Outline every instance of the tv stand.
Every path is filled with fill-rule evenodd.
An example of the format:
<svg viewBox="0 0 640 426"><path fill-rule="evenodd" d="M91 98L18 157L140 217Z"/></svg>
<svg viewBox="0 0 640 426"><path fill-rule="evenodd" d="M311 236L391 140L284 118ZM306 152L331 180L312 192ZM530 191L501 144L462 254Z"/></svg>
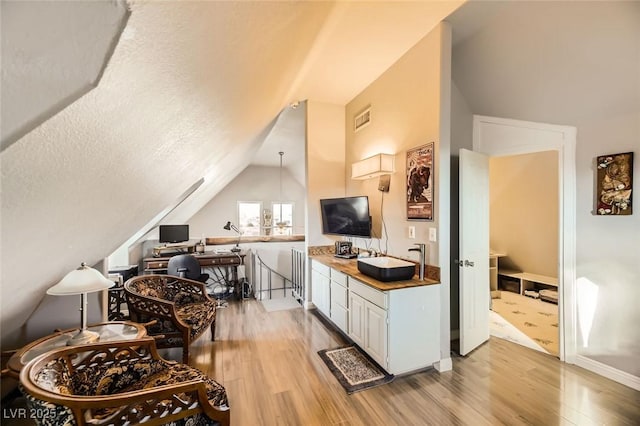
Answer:
<svg viewBox="0 0 640 426"><path fill-rule="evenodd" d="M195 249L196 243L173 243L169 244L165 244L156 246L153 249L153 257L161 257L162 254L167 254L167 252L178 254L185 253L194 253Z"/></svg>

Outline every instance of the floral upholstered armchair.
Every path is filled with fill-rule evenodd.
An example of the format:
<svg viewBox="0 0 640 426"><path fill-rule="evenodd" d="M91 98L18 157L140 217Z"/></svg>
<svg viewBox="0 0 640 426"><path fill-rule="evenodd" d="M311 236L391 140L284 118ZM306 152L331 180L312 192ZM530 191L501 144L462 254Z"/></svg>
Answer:
<svg viewBox="0 0 640 426"><path fill-rule="evenodd" d="M149 335L157 337L156 341L159 348L176 347L183 347L183 363L189 363L189 345L210 327L212 342L215 334L216 302L207 295L205 285L200 282L168 275L143 275L129 279L124 285L125 294L131 320L141 323L147 323L147 331Z"/></svg>
<svg viewBox="0 0 640 426"><path fill-rule="evenodd" d="M158 355L153 338L147 337L143 339L68 347L48 352L31 361L21 370L20 389L26 397L30 412L37 413L36 419L37 425L78 425L119 425L130 424L161 425L229 425L230 411L224 387L194 368L187 365L165 360Z"/></svg>

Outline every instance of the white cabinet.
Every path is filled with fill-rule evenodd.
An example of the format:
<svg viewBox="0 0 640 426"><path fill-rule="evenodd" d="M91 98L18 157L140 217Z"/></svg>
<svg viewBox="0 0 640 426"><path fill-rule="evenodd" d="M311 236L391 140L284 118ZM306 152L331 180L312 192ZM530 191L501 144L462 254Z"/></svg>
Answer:
<svg viewBox="0 0 640 426"><path fill-rule="evenodd" d="M387 371L393 374L405 373L432 366L436 362L440 360L440 285L421 286L384 291L378 290L349 276L349 335L361 348Z"/></svg>
<svg viewBox="0 0 640 426"><path fill-rule="evenodd" d="M366 300L351 291L349 295L348 330L348 335L356 344L362 348L365 346L365 308Z"/></svg>
<svg viewBox="0 0 640 426"><path fill-rule="evenodd" d="M342 285L339 281L334 281L334 274L335 270L332 269L332 274L330 288L330 318L343 332L348 333L348 290L346 285Z"/></svg>
<svg viewBox="0 0 640 426"><path fill-rule="evenodd" d="M349 296L350 308L348 321L350 326L348 335L377 362L386 369L388 367L387 362L387 312L385 308L387 297L385 293L377 290L355 279L349 278Z"/></svg>
<svg viewBox="0 0 640 426"><path fill-rule="evenodd" d="M330 270L331 268L316 261L312 260L312 301L323 314L328 317L330 316Z"/></svg>
<svg viewBox="0 0 640 426"><path fill-rule="evenodd" d="M388 372L394 374L406 373L431 366L440 359L440 285L429 285L382 291L338 270L312 260L312 300L319 310L374 360Z"/></svg>
<svg viewBox="0 0 640 426"><path fill-rule="evenodd" d="M376 361L381 365L388 369L387 351L388 339L387 316L387 311L369 302L365 302L365 335L364 350Z"/></svg>

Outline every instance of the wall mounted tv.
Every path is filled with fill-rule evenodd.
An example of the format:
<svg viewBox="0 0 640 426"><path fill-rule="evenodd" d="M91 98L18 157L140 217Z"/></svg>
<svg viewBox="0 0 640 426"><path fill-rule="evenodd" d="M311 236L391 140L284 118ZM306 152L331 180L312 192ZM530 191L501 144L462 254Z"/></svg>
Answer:
<svg viewBox="0 0 640 426"><path fill-rule="evenodd" d="M324 199L320 200L323 231L324 234L338 235L360 237L371 237L371 218L369 214L369 204L367 196L357 196L351 197Z"/></svg>
<svg viewBox="0 0 640 426"><path fill-rule="evenodd" d="M184 242L189 240L189 225L159 225L159 243L175 243Z"/></svg>

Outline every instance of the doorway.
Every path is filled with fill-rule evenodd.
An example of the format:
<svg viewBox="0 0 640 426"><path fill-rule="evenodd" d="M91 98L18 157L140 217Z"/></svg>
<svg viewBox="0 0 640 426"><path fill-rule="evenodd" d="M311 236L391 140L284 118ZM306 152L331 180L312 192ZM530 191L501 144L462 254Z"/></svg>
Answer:
<svg viewBox="0 0 640 426"><path fill-rule="evenodd" d="M558 357L559 351L558 290L558 234L559 172L557 151L542 151L509 156L494 156L489 159L489 227L491 308L489 313L490 323L490 335L510 341Z"/></svg>
<svg viewBox="0 0 640 426"><path fill-rule="evenodd" d="M575 179L575 150L576 128L570 127L475 115L473 121L473 152L490 157L497 157L546 151L557 151L559 176L558 190L560 195L558 201L558 291L559 327L559 356L562 361L575 362L576 344L575 303ZM469 315L469 302L473 312L482 312L486 307L486 301L474 299L474 294L479 292L474 288L475 284L488 286L489 262L477 262L480 267L463 269L467 271L473 270L475 278L466 283L465 273L460 275L460 341L462 345L469 333L472 338L477 327L477 320L483 318L479 315L473 318L474 330L466 330L462 319L464 315ZM461 228L460 237L460 257L466 259L465 254L468 250L467 244L477 242L465 240L465 234ZM460 223L464 221L466 215L474 215L476 211L466 211L460 203ZM461 200L465 197L463 193L467 188L461 187ZM488 259L488 236L485 255ZM488 332L488 316L485 315L486 327ZM466 354L474 349L468 348Z"/></svg>

